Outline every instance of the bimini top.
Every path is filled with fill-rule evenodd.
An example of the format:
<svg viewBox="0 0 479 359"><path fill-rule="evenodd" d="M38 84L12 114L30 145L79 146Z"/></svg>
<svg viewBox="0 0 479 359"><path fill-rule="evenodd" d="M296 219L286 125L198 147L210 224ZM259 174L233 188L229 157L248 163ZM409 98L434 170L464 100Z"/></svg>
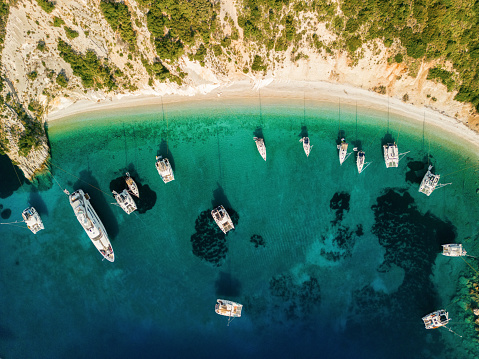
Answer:
<svg viewBox="0 0 479 359"><path fill-rule="evenodd" d="M443 253L441 253L445 256L455 257L466 256L467 252L463 249L462 244L445 244L447 245L442 245L443 249Z"/></svg>
<svg viewBox="0 0 479 359"><path fill-rule="evenodd" d="M168 159L166 158L162 158L162 156L157 156L156 159L156 167L160 176L161 176L165 184L166 183L167 183L174 180L175 179L171 165Z"/></svg>
<svg viewBox="0 0 479 359"><path fill-rule="evenodd" d="M423 321L426 329L435 329L446 325L450 320L448 317L448 313L444 310L440 310L429 314L422 318Z"/></svg>
<svg viewBox="0 0 479 359"><path fill-rule="evenodd" d="M235 228L232 221L229 215L225 209L222 205L221 205L213 210L212 210L211 214L216 223L219 227L225 234L229 231Z"/></svg>
<svg viewBox="0 0 479 359"><path fill-rule="evenodd" d="M40 216L34 207L30 207L26 209L22 212L22 216L28 228L35 234L39 231L45 228L44 227L44 226Z"/></svg>
<svg viewBox="0 0 479 359"><path fill-rule="evenodd" d="M399 161L399 157L398 148L395 142L392 144L390 143L383 146L385 163L387 168L392 167L398 167Z"/></svg>

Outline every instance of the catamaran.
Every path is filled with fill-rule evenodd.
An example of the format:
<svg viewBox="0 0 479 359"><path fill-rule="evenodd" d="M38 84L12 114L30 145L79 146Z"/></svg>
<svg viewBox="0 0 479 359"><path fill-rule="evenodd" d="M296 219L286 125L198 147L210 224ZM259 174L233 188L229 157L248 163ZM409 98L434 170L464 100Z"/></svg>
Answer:
<svg viewBox="0 0 479 359"><path fill-rule="evenodd" d="M304 137L298 141L303 143L303 148L305 152L307 157L309 157L310 151L313 146L310 145L309 137Z"/></svg>
<svg viewBox="0 0 479 359"><path fill-rule="evenodd" d="M40 216L34 207L30 207L26 209L22 212L22 216L28 228L35 234L39 231L45 228L44 227L44 226Z"/></svg>
<svg viewBox="0 0 479 359"><path fill-rule="evenodd" d="M467 252L463 249L462 244L459 244L455 243L453 244L448 244L442 245L443 249L443 253L442 253L444 256L457 257L467 256Z"/></svg>
<svg viewBox="0 0 479 359"><path fill-rule="evenodd" d="M419 192L426 194L428 196L430 196L432 192L436 189L437 189L448 185L452 183L443 184L439 184L440 176L441 175L434 174L430 171L433 167L434 166L430 165L427 172L424 177L419 188Z"/></svg>
<svg viewBox="0 0 479 359"><path fill-rule="evenodd" d="M232 301L221 299L217 299L217 303L215 306L215 312L220 315L229 317L228 320L228 325L234 318L241 317L241 314L243 305Z"/></svg>
<svg viewBox="0 0 479 359"><path fill-rule="evenodd" d="M130 214L137 209L136 203L134 201L128 190L124 189L121 193L117 193L116 191L112 191L113 194L119 206L128 214Z"/></svg>
<svg viewBox="0 0 479 359"><path fill-rule="evenodd" d="M385 145L383 145L384 156L385 162L387 168L392 167L398 167L399 161L410 151L403 153L399 154L398 151L398 147L396 143L395 142L393 143L389 143Z"/></svg>
<svg viewBox="0 0 479 359"><path fill-rule="evenodd" d="M167 183L174 180L174 176L172 168L170 163L168 159L161 156L156 156L156 164L155 164L159 174L162 178L165 184L166 183Z"/></svg>
<svg viewBox="0 0 479 359"><path fill-rule="evenodd" d="M346 142L344 138L341 138L341 142L338 146L337 144L337 148L339 151L339 161L341 166L345 160L352 154L347 152L348 147L348 143Z"/></svg>
<svg viewBox="0 0 479 359"><path fill-rule="evenodd" d="M106 231L103 224L89 201L90 198L88 194L83 192L84 191L80 189L69 195L70 203L78 220L94 245L104 258L111 262L114 262L114 253Z"/></svg>
<svg viewBox="0 0 479 359"><path fill-rule="evenodd" d="M138 187L136 183L131 177L128 171L126 174L126 178L125 180L127 185L130 192L138 198L139 198L139 191Z"/></svg>
<svg viewBox="0 0 479 359"><path fill-rule="evenodd" d="M221 205L211 211L211 214L216 223L219 227L225 234L229 231L235 228L232 221L229 215L225 209L222 205Z"/></svg>
<svg viewBox="0 0 479 359"><path fill-rule="evenodd" d="M448 318L448 314L449 313L444 310L438 310L423 317L422 319L425 325L426 330L427 329L434 329L445 326L451 320Z"/></svg>
<svg viewBox="0 0 479 359"><path fill-rule="evenodd" d="M264 141L264 139L262 138L255 137L253 138L257 146L257 148L262 158L266 161L266 149Z"/></svg>

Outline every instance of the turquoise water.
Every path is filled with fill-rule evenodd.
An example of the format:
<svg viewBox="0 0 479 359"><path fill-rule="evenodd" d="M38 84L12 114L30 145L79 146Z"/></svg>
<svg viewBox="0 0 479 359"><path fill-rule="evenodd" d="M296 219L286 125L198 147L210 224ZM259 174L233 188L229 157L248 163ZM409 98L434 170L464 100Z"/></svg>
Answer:
<svg viewBox="0 0 479 359"><path fill-rule="evenodd" d="M206 104L197 102L83 115L49 124L48 131L52 149L52 169L56 180L70 191L81 188L88 193L110 236L116 259L114 263L103 261L75 219L67 198L56 185L42 192L27 184L0 203L13 212L8 221L18 219L29 200L40 212L46 229L34 236L25 229L1 225L0 357L182 357L252 357L423 358L457 357L461 347L472 346L473 329L465 324L468 312L451 303L460 271L468 268L462 260L440 257L441 244L461 241L473 256L478 227L476 199L477 175L472 167L478 158L455 138L418 123L359 108L356 122L355 107L341 106L340 122L337 104L263 101L260 112L258 102L217 102ZM148 190L143 211L129 216L111 204L110 183L128 171ZM236 229L226 236L208 236L208 212L220 203L238 213ZM371 164L361 175L357 173L354 154L340 167L335 143L341 130L350 144L357 139ZM461 339L443 329L425 331L420 317L446 305L452 318L451 327L465 337ZM416 179L420 179L429 160L445 181L454 183L428 196L418 193ZM397 169L385 169L380 142L388 131L398 143L400 152L410 151ZM244 304L243 317L226 326L228 320L214 313L216 298L230 299ZM175 169L175 181L164 185L154 166L156 154L167 155ZM265 139L268 161L262 161L252 138L261 131ZM314 147L307 159L298 139L306 130Z"/></svg>

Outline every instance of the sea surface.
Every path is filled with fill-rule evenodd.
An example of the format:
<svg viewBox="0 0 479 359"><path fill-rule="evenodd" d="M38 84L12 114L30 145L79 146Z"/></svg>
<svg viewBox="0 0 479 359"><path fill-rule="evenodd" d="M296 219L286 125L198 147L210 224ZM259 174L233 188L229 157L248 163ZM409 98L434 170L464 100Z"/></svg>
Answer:
<svg viewBox="0 0 479 359"><path fill-rule="evenodd" d="M34 235L20 224L0 225L0 358L7 358L381 358L474 358L476 333L469 322L472 314L452 301L470 267L460 258L443 257L441 244L461 242L471 255L479 255L476 239L479 231L477 155L459 138L426 124L354 106L305 101L215 101L210 103L194 102L85 114L47 124L52 153L51 168L54 178L43 177L38 187L14 176L12 164L1 158L0 215L3 223L21 220L21 212L29 203L37 208L46 228ZM89 192L92 204L103 221L115 252L115 263L104 262L74 216L64 189ZM140 187L139 210L129 216L116 206L110 191L124 189L123 175L128 170ZM372 163L358 175L354 152L340 167L336 145L340 136L366 152L366 161ZM464 338L443 329L425 330L421 317L444 307L452 317L449 327ZM213 312L217 297L243 303L243 316L231 322ZM429 163L444 183L453 183L427 196L417 190ZM235 230L223 236L209 214L220 203L228 209L235 223ZM385 169L381 144L396 140L400 152L407 152L397 168ZM176 180L165 185L154 168L157 154L170 158ZM252 137L265 137L267 162L260 157ZM308 134L313 147L308 159L298 139ZM477 262L466 260L477 269Z"/></svg>

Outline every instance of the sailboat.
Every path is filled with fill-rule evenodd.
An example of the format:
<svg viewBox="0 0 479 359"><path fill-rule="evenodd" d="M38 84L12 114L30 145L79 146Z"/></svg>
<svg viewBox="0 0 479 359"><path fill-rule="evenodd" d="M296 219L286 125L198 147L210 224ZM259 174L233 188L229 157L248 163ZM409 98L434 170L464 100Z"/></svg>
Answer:
<svg viewBox="0 0 479 359"><path fill-rule="evenodd" d="M257 146L257 148L262 158L266 161L266 149L264 141L264 139L262 138L255 137L253 138Z"/></svg>
<svg viewBox="0 0 479 359"><path fill-rule="evenodd" d="M221 299L217 299L217 303L215 306L215 312L220 315L229 317L228 321L228 325L234 318L241 317L241 314L243 305L232 301Z"/></svg>
<svg viewBox="0 0 479 359"><path fill-rule="evenodd" d="M127 185L130 192L138 198L139 198L139 191L138 187L136 183L132 178L129 173L130 172L126 172L126 178L125 180Z"/></svg>
<svg viewBox="0 0 479 359"><path fill-rule="evenodd" d="M408 151L404 153L398 153L398 147L396 143L396 142L392 143L388 143L384 145L383 146L384 155L385 163L387 168L392 167L398 167L399 162L406 154L410 152L411 151Z"/></svg>
<svg viewBox="0 0 479 359"><path fill-rule="evenodd" d="M341 142L338 146L337 144L337 148L339 151L339 161L341 166L345 160L352 154L347 152L348 147L348 143L345 140L345 138L341 138Z"/></svg>
<svg viewBox="0 0 479 359"><path fill-rule="evenodd" d="M222 205L221 205L216 208L212 210L211 214L216 223L223 232L225 234L229 231L233 229L234 229L234 225L229 215L225 209Z"/></svg>
<svg viewBox="0 0 479 359"><path fill-rule="evenodd" d="M119 206L128 214L130 214L137 209L137 206L129 192L125 189L120 193L115 192L117 191L112 191L113 194Z"/></svg>
<svg viewBox="0 0 479 359"><path fill-rule="evenodd" d="M430 165L427 172L424 177L421 183L418 191L427 195L428 196L430 196L432 192L436 189L437 189L448 185L452 183L440 184L439 185L440 175L434 174L431 171L433 167L434 166Z"/></svg>
<svg viewBox="0 0 479 359"><path fill-rule="evenodd" d="M309 137L304 137L298 141L303 143L303 148L307 157L309 157L310 151L313 146L310 145Z"/></svg>
<svg viewBox="0 0 479 359"><path fill-rule="evenodd" d="M22 212L22 216L28 228L35 234L39 231L45 228L44 227L44 226L40 216L34 207L30 207L26 209Z"/></svg>
<svg viewBox="0 0 479 359"><path fill-rule="evenodd" d="M467 252L463 249L462 244L452 243L454 244L448 244L442 245L443 249L443 253L441 253L445 256L454 257L458 257L467 256Z"/></svg>
<svg viewBox="0 0 479 359"><path fill-rule="evenodd" d="M168 158L164 158L161 156L157 156L156 158L156 162L155 164L159 174L162 178L165 184L166 183L167 183L174 180L174 176L172 168Z"/></svg>

